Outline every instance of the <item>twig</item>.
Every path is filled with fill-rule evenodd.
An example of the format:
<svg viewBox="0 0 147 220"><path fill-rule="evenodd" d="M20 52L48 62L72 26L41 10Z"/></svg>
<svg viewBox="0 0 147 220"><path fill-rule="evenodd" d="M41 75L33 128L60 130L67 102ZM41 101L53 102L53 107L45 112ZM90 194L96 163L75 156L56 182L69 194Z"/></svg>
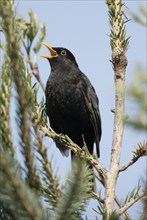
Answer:
<svg viewBox="0 0 147 220"><path fill-rule="evenodd" d="M99 175L103 177L104 181L105 180L106 172L107 172L105 168L100 162L95 159L94 159L92 155L87 155L86 151L85 150L80 148L77 144L73 143L71 139L66 135L58 134L50 128L49 130L47 127L42 126L41 125L40 130L42 130L46 136L50 137L66 147L70 149L74 152L74 154L78 155L86 160L98 171Z"/></svg>
<svg viewBox="0 0 147 220"><path fill-rule="evenodd" d="M16 87L16 91L18 94L17 100L18 102L18 111L19 115L17 118L17 120L19 124L21 133L20 134L20 140L23 152L25 157L26 167L28 168L27 179L30 185L32 184L33 185L36 179L35 180L36 175L35 166L33 162L33 157L31 152L30 133L30 126L28 122L28 120L31 110L30 106L26 105L28 104L26 98L27 91L25 87L24 86L24 81L20 79L24 73L24 67L22 58L19 53L20 49L19 38L17 34L16 30L14 26L15 23L13 3L15 1L0 1L0 13L2 17L3 21L3 26L7 28L6 29L4 28L5 32L6 42L7 51L9 51L8 56L10 59L12 73L11 77Z"/></svg>
<svg viewBox="0 0 147 220"><path fill-rule="evenodd" d="M119 172L120 172L124 171L136 162L139 158L143 156L144 155L138 155L136 156L130 160L127 164L119 168Z"/></svg>
<svg viewBox="0 0 147 220"><path fill-rule="evenodd" d="M63 144L64 142L64 146L68 147L70 149L76 154L83 158L84 157L89 163L93 165L93 167L97 170L100 175L101 176L95 175L102 184L103 186L105 183L105 176L107 171L100 162L94 159L93 156L86 155L85 150L84 150L79 147L74 143L71 141L69 137L61 135L56 133L51 129L47 129L47 128L42 126L42 127L39 128L44 132L44 134L47 136L52 138L57 141L61 140L60 141L60 144ZM103 203L104 200L97 194L95 193L93 193L94 197L98 199L99 201ZM119 201L115 195L115 200L119 207L121 208L120 202ZM131 220L131 219L128 214L129 213L124 213L125 216L127 220Z"/></svg>
<svg viewBox="0 0 147 220"><path fill-rule="evenodd" d="M104 184L104 182L102 178L95 173L94 172L95 177L99 180L104 187L105 187ZM124 218L127 220L131 220L131 218L127 212L126 210L123 214ZM115 196L115 198L114 198L116 203L120 209L122 206L122 205L118 198Z"/></svg>
<svg viewBox="0 0 147 220"><path fill-rule="evenodd" d="M36 214L33 209L29 204L24 195L22 188L22 186L19 186L17 181L12 172L12 171L9 166L6 160L2 155L0 158L0 160L1 168L3 169L9 178L9 180L13 188L14 188L15 194L20 201L21 204L24 209L27 213L29 217L33 220L37 220L38 219L36 215Z"/></svg>
<svg viewBox="0 0 147 220"><path fill-rule="evenodd" d="M129 215L127 211L124 211L122 214L126 220L132 220L132 219ZM118 198L115 196L115 201L117 205L118 205L121 210L122 206L122 205Z"/></svg>
<svg viewBox="0 0 147 220"><path fill-rule="evenodd" d="M104 186L104 182L103 178L95 173L94 174L95 176L104 187L106 186Z"/></svg>
<svg viewBox="0 0 147 220"><path fill-rule="evenodd" d="M93 191L92 193L93 197L94 198L95 198L102 203L104 203L104 199L102 198L100 198L102 197Z"/></svg>
<svg viewBox="0 0 147 220"><path fill-rule="evenodd" d="M135 154L133 158L125 165L119 168L119 172L125 171L126 169L132 165L141 157L146 155L147 151L147 142L144 141L143 143L138 143L137 148L136 146L136 151L133 153Z"/></svg>
<svg viewBox="0 0 147 220"><path fill-rule="evenodd" d="M42 163L44 168L44 169L48 175L48 177L52 187L53 187L53 194L54 192L53 196L56 201L60 198L60 192L58 188L58 183L54 176L53 177L53 173L50 162L49 162L47 157L46 150L43 146L42 143L42 139L38 130L38 128L36 124L35 123L34 121L33 125L36 135L36 137L38 141L37 148L38 146L38 151L42 157L43 159Z"/></svg>
<svg viewBox="0 0 147 220"><path fill-rule="evenodd" d="M147 193L144 189L139 195L134 198L133 198L126 204L118 211L117 210L116 214L118 217L120 216L127 210L135 203L140 199L145 196L147 196Z"/></svg>
<svg viewBox="0 0 147 220"><path fill-rule="evenodd" d="M29 64L32 71L32 73L35 77L39 83L42 88L42 89L45 93L45 88L42 82L40 77L39 72L38 64L35 62L35 63L30 59L32 58L28 57L28 60L27 60Z"/></svg>

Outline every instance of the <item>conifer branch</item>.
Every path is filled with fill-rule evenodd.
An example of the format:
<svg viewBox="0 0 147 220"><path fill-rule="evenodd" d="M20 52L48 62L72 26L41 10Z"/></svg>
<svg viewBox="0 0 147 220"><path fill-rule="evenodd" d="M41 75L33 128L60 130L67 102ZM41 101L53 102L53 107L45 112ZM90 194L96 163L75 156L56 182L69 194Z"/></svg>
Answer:
<svg viewBox="0 0 147 220"><path fill-rule="evenodd" d="M76 158L73 162L73 172L68 177L68 182L63 193L55 211L55 217L52 219L56 220L71 219L77 220L81 219L80 215L84 210L86 206L86 200L90 198L90 193L92 189L92 184L93 186L92 180L93 178L92 173L88 166L84 161L85 160L79 160L79 158Z"/></svg>
<svg viewBox="0 0 147 220"><path fill-rule="evenodd" d="M125 165L119 168L119 172L120 172L124 171L132 165L140 158L146 155L147 153L147 142L142 142L144 143L138 143L138 145L135 151L134 150L134 155L132 159Z"/></svg>
<svg viewBox="0 0 147 220"><path fill-rule="evenodd" d="M16 29L15 24L15 20L14 15L13 8L12 4L8 1L2 1L0 2L1 6L1 13L3 20L2 26L6 39L7 44L6 45L7 51L10 59L11 65L12 78L15 85L18 96L17 95L18 105L18 122L20 126L20 134L21 140L22 150L24 154L26 162L26 165L28 169L27 176L28 174L28 182L33 185L34 184L35 176L35 170L33 162L33 158L31 150L30 141L30 126L28 121L31 113L31 108L29 104L27 103L30 103L31 95L30 91L28 91L28 79L26 82L26 72L24 64L19 52L20 50L20 40L21 38L15 29Z"/></svg>
<svg viewBox="0 0 147 220"><path fill-rule="evenodd" d="M121 0L106 0L109 10L110 25L111 27L110 42L112 50L112 62L114 71L115 87L115 102L114 121L113 140L111 154L111 159L109 171L108 170L106 181L105 205L106 219L109 219L109 217L113 211L114 205L115 191L117 179L118 177L119 167L121 148L123 132L124 122L123 123L124 114L124 110L125 88L125 72L127 64L127 60L125 55L128 45L129 42L128 37L126 40L125 31L125 20L123 19L123 15L124 13L122 9L123 4Z"/></svg>
<svg viewBox="0 0 147 220"><path fill-rule="evenodd" d="M114 131L111 158L110 169L108 170L88 152L86 145L81 148L74 143L67 135L58 134L46 125L45 118L40 118L38 105L36 109L37 97L33 97L37 94L31 85L30 76L27 72L23 61L23 57L19 53L22 41L26 50L29 64L33 74L45 92L44 86L40 78L39 71L37 63L33 62L30 57L30 52L32 48L32 43L39 29L39 24L37 21L36 16L31 10L29 13L30 21L21 19L25 27L21 27L14 17L13 0L8 1L0 1L0 13L3 19L2 26L2 30L6 38L6 47L3 48L7 56L3 66L2 81L0 95L0 113L2 117L0 117L0 135L3 135L3 150L0 158L1 172L0 185L4 186L0 188L0 206L6 210L6 214L14 219L20 219L20 216L26 219L45 219L46 217L39 203L40 188L42 191L41 197L47 197L52 202L51 207L53 214L53 219L81 219L81 214L84 209L88 198L93 197L97 199L104 208L103 212L107 219L113 216L119 216L123 215L127 220L131 219L126 210L143 197L147 195L144 189L139 195L138 192L131 197L132 191L126 203L122 205L115 195L115 191L118 174L134 164L140 157L145 155L147 151L147 143L139 143L137 148L134 153L134 157L125 165L119 168L120 153L123 131L124 106L125 72L127 62L125 54L129 43L129 38L125 38L125 25L126 21L123 18L124 13L122 9L123 4L121 0L107 0L107 4L109 8L109 13L111 29L110 41L112 50L112 62L115 74L115 79L116 105L113 111L115 119L114 124ZM40 133L39 129L47 136L64 146L73 151L75 155L82 158L82 163L75 166L75 173L69 176L68 184L63 193L59 190L59 185L56 176L54 176L51 164L47 157L47 150L43 145L43 138ZM17 99L18 103L17 114L18 123L20 130L20 143L23 154L25 158L25 164L28 170L27 175L28 184L35 189L35 195L22 177L21 173L17 174L18 166L9 154L7 155L4 148L9 149L13 157L13 146L11 139L11 134L9 124L9 100L11 95L10 90L10 79L12 79L17 93ZM83 161L86 161L94 167L98 173L98 179L106 189L105 199L98 194L92 191L91 183L92 175ZM34 143L32 145L32 127L33 125L36 140L35 145L39 155L38 159L41 163L43 184L41 184L40 177L36 175L37 163L35 163L33 151ZM40 42L45 36L45 26L42 26L40 38L33 50L36 54L40 48ZM114 199L120 208L115 215L113 215L113 205ZM27 34L27 40L26 45L24 39ZM27 25L29 30L25 33ZM25 37L22 37L23 33Z"/></svg>
<svg viewBox="0 0 147 220"><path fill-rule="evenodd" d="M46 176L48 180L48 184L50 185L50 188L52 188L52 192L53 200L54 201L57 203L61 195L60 194L59 185L57 179L54 177L53 172L51 165L51 164L48 159L47 156L47 149L43 146L42 142L43 144L42 138L40 132L39 134L38 126L34 123L33 125L37 140L37 144L36 145L38 153L40 154L42 158L41 162L43 166L43 170L46 172Z"/></svg>
<svg viewBox="0 0 147 220"><path fill-rule="evenodd" d="M55 140L60 142L60 144L64 144L64 146L65 146L73 151L75 155L77 155L84 159L94 166L94 167L98 172L100 175L100 177L96 176L102 184L103 186L105 181L105 179L104 179L107 171L106 170L99 162L100 161L95 160L92 156L91 155L89 159L89 154L87 157L85 150L84 150L79 147L74 143L71 141L69 137L58 134L50 128L43 127L43 126L39 128L44 132L44 134L47 136ZM93 196L99 200L102 204L104 201L97 193L92 192ZM119 207L121 208L121 204L117 197L115 197L115 200ZM124 212L126 219L130 220L130 218L127 212ZM94 159L94 161L92 160Z"/></svg>
<svg viewBox="0 0 147 220"><path fill-rule="evenodd" d="M128 213L126 209L122 214L125 219L126 220L132 220L132 219ZM122 205L118 198L115 196L115 201L119 208L121 209L122 207Z"/></svg>
<svg viewBox="0 0 147 220"><path fill-rule="evenodd" d="M0 202L5 206L9 208L9 212L13 217L14 215L14 219L19 219L24 218L28 219L39 220L46 219L46 217L38 201L40 199L37 197L37 193L36 196L25 183L22 179L18 165L14 160L15 159L10 158L10 157L6 151L5 153L1 151L0 160L1 174L0 183L1 187L2 185L4 186L0 188Z"/></svg>
<svg viewBox="0 0 147 220"><path fill-rule="evenodd" d="M120 201L117 197L116 194L114 199L119 208L123 207L122 206L121 202ZM95 173L95 177L99 180L101 184L105 187L103 179ZM123 217L124 216L126 220L131 220L131 218L127 212L127 211L123 213ZM100 200L99 200L102 204L104 202ZM99 195L98 194L98 196L99 196Z"/></svg>
<svg viewBox="0 0 147 220"><path fill-rule="evenodd" d="M142 190L142 192L134 198L133 198L119 210L116 212L116 215L119 217L120 216L134 204L139 200L144 197L147 196L147 194L146 190Z"/></svg>
<svg viewBox="0 0 147 220"><path fill-rule="evenodd" d="M57 134L53 129L45 127L46 126L41 126L40 129L45 135L55 140L61 144L70 149L75 153L73 154L80 156L82 158L83 158L97 170L100 175L101 176L105 179L106 174L106 170L104 166L90 154L87 155L87 153L85 149L81 149L78 145L72 142L72 141L67 135Z"/></svg>
<svg viewBox="0 0 147 220"><path fill-rule="evenodd" d="M10 69L10 61L6 54L5 53L2 67L1 79L2 81L0 91L0 139L2 143L3 149L7 150L11 154L13 155L14 151L14 148L11 139L11 132L9 126L9 109L11 92L10 91L11 84L10 75L11 70Z"/></svg>

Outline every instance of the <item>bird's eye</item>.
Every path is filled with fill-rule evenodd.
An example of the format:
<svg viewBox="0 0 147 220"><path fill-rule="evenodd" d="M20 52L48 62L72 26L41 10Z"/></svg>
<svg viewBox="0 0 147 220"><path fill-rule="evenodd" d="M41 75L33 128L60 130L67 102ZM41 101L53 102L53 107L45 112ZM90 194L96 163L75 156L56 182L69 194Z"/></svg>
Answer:
<svg viewBox="0 0 147 220"><path fill-rule="evenodd" d="M62 50L61 53L62 56L66 56L67 53L66 50Z"/></svg>

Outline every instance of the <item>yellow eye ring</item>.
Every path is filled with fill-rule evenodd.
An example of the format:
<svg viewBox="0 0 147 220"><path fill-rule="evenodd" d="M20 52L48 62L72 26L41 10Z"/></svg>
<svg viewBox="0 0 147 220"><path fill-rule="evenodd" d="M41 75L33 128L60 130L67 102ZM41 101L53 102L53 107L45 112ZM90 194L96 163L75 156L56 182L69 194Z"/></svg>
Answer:
<svg viewBox="0 0 147 220"><path fill-rule="evenodd" d="M66 56L67 54L66 50L62 50L61 53L62 56Z"/></svg>

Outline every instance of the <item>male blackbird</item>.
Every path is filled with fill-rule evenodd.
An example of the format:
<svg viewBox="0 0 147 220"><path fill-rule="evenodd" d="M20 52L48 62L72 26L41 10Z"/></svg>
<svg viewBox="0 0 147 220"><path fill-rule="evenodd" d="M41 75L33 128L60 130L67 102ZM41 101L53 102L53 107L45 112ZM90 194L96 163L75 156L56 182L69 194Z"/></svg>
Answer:
<svg viewBox="0 0 147 220"><path fill-rule="evenodd" d="M41 57L47 58L50 64L51 68L51 72L47 82L45 91L46 97L46 104L47 114L49 118L51 127L58 133L66 134L77 144L81 147L83 147L83 140L85 141L89 151L92 155L94 142L96 142L96 148L98 158L100 155L99 144L101 137L101 121L99 109L98 104L98 99L94 89L86 75L80 71L80 70L73 54L67 49L60 47L56 47L52 48L49 44L43 43L50 51L51 55L43 56ZM64 155L68 155L67 148L56 143L57 146Z"/></svg>

